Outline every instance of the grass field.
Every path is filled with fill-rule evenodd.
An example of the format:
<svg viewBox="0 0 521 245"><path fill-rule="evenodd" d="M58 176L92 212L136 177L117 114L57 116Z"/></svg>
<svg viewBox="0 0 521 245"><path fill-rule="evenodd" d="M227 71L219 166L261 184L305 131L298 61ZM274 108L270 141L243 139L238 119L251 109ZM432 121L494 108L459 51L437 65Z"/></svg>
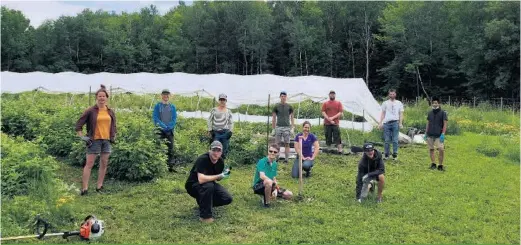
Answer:
<svg viewBox="0 0 521 245"><path fill-rule="evenodd" d="M400 159L396 162L390 161L386 163L386 186L383 203L377 205L373 195L366 203L360 204L354 200L356 166L359 156L333 156L322 154L317 159L312 177L305 180L304 201L278 201L269 210L261 207L259 197L252 194L251 188L253 165L247 165L234 168L231 178L222 183L233 194L234 200L231 205L215 209L216 222L212 224L199 223L195 200L183 190L187 174L175 173L149 183L131 183L108 180L105 184L108 194L92 193L95 186L91 186L91 195L82 197L76 195L71 204L79 218L88 214L94 214L106 222L106 231L100 243L181 243L185 244L218 243L362 243L366 244L385 243L490 243L511 244L519 242L520 218L519 163L512 162L503 152L493 159L475 151L487 139L498 148L500 143L496 136L486 136L467 133L461 136L449 137L446 142L446 173L428 169L430 163L425 147L416 147L401 148ZM67 183L80 187L82 169L63 164L59 173ZM298 182L290 177L290 165L282 165L278 179L283 186L298 194ZM62 238L50 238L47 242L66 243ZM70 238L70 242L82 243L74 238ZM93 174L91 184L95 182L96 174Z"/></svg>

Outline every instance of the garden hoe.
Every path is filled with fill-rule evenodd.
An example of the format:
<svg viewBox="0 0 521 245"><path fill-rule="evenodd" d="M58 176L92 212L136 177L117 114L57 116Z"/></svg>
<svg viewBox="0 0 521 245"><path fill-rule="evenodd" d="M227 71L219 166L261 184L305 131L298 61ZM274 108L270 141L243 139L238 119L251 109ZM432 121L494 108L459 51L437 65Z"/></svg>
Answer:
<svg viewBox="0 0 521 245"><path fill-rule="evenodd" d="M0 241L16 240L23 239L34 238L43 239L44 237L61 236L65 239L71 236L79 236L81 240L90 241L99 239L103 235L104 231L104 223L102 220L98 220L95 216L91 215L87 216L82 223L79 231L70 231L57 233L53 233L47 234L50 224L45 220L41 218L38 214L35 219L36 235L19 236L15 237L0 238ZM44 230L40 232L41 228Z"/></svg>

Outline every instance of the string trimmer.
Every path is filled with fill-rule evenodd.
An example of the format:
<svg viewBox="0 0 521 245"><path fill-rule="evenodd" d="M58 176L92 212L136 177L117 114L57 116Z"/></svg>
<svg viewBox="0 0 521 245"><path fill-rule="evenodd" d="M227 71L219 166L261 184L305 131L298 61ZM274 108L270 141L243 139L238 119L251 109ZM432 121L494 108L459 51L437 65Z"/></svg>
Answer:
<svg viewBox="0 0 521 245"><path fill-rule="evenodd" d="M14 237L0 238L0 241L15 240L31 238L43 239L44 237L61 236L65 239L71 236L79 236L83 240L89 241L90 240L97 240L103 235L104 231L104 223L102 220L98 220L95 216L91 215L87 216L82 223L79 231L70 231L57 233L53 233L47 234L50 225L47 221L43 219L38 215L37 215L34 223L36 231L35 235L20 236Z"/></svg>

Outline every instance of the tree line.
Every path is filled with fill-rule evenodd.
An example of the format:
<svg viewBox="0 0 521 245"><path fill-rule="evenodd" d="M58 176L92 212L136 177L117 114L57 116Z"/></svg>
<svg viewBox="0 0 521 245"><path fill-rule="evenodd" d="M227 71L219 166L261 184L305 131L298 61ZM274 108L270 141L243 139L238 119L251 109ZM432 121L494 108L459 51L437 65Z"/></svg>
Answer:
<svg viewBox="0 0 521 245"><path fill-rule="evenodd" d="M149 72L154 73L184 72L197 74L224 73L245 75L268 74L287 76L304 76L311 75L341 78L363 78L375 95L384 95L388 88L397 88L400 97L431 96L458 96L483 98L502 97L519 98L519 44L519 2L486 1L432 2L380 2L296 1L212 2L198 1L189 6L183 3L161 16L154 4L134 13L118 13L86 9L76 16L63 16L34 28L22 12L2 7L1 71L25 72L40 71L54 73L68 71L90 74L100 72L123 73Z"/></svg>

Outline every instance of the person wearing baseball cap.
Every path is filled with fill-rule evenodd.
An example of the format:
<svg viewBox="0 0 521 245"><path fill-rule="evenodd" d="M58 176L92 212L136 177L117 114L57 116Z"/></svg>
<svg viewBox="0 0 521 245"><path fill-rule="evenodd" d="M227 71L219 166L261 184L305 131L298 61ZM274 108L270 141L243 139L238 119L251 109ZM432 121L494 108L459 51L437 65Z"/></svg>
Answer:
<svg viewBox="0 0 521 245"><path fill-rule="evenodd" d="M229 150L229 141L232 135L233 128L234 124L232 114L230 110L226 108L227 96L224 94L219 94L219 105L210 111L210 115L207 121L208 135L211 137L212 141L218 141L222 143L223 147L223 151L222 158L225 159L228 154Z"/></svg>
<svg viewBox="0 0 521 245"><path fill-rule="evenodd" d="M378 185L378 190L377 201L378 203L382 202L382 195L384 187L385 181L384 175L385 171L385 167L382 155L379 151L375 149L373 143L365 143L363 147L364 153L358 165L358 171L356 183L356 198L358 202L362 202L367 197L369 192L373 192L375 185Z"/></svg>
<svg viewBox="0 0 521 245"><path fill-rule="evenodd" d="M221 156L222 154L223 146L221 142L217 141L213 141L210 146L210 150L197 158L193 167L192 168L185 184L185 189L189 195L196 199L200 213L200 221L207 223L214 222L212 208L215 207L228 205L232 203L232 196L223 186L217 183L217 182L230 176L231 167L225 167L224 161Z"/></svg>
<svg viewBox="0 0 521 245"><path fill-rule="evenodd" d="M173 145L174 147L174 129L176 125L177 115L176 106L172 103L169 102L171 92L167 89L162 89L161 96L162 100L155 105L153 112L152 118L154 123L158 130L157 135L159 135L160 139L165 139L167 140L166 144L168 148L167 156L168 156L167 164L169 171L173 172L174 171L173 167L175 163Z"/></svg>

